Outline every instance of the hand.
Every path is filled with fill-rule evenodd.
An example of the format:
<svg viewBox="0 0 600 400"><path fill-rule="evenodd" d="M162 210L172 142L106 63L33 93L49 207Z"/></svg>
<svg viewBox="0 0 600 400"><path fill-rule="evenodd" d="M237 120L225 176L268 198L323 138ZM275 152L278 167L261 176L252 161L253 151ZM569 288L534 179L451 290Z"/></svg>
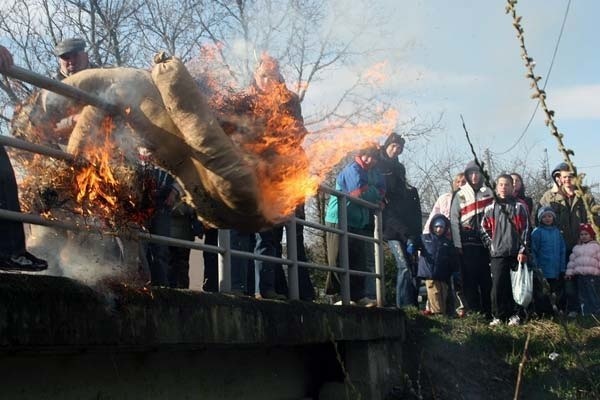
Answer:
<svg viewBox="0 0 600 400"><path fill-rule="evenodd" d="M526 263L527 261L527 256L525 254L521 253L517 255L517 261L520 263Z"/></svg>

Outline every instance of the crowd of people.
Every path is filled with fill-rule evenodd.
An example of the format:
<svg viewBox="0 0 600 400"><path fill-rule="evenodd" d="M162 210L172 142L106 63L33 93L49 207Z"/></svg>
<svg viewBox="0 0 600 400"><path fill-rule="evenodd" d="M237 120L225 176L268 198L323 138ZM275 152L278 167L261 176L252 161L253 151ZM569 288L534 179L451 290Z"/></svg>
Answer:
<svg viewBox="0 0 600 400"><path fill-rule="evenodd" d="M381 206L383 211L383 237L396 265L395 302L397 307L416 306L421 280L425 285L428 301L424 314L463 315L476 312L485 315L493 326L503 323L518 325L534 310L539 313L549 312L548 294L556 299L556 307L571 316L600 312L600 250L582 198L594 205L594 198L588 193L577 193L574 183L576 172L563 162L552 171L553 185L536 204L526 194L522 177L517 173L498 175L493 189L487 186L479 164L471 161L454 179L451 190L438 198L424 226L418 190L408 182L405 166L398 160L405 147L405 139L393 131L382 145L370 144L352 154L354 158L341 169L335 180L335 189ZM218 231L200 225L193 209L184 202L174 177L152 163L152 153L140 147L140 170L153 213L146 223L150 233L186 240L202 237L207 244L217 245ZM306 133L297 96L287 89L276 61L267 57L259 63L252 81L236 106L237 112L255 115L258 99L274 87L290 92L280 110L296 122L287 126L284 139L299 148ZM284 270L280 264L237 257L231 257L232 293L282 301L287 298L288 288ZM148 243L141 248L140 260L149 272L151 286L189 288L189 249ZM0 270L42 271L48 263L26 251L22 223L0 219ZM282 257L283 225L251 234L230 230L230 248L277 257ZM532 307L518 306L512 295L511 272L527 262L548 285L549 294L537 287ZM59 59L58 80L91 67L82 39L68 39L56 45L55 54ZM0 208L19 212L16 180L6 151L0 146ZM348 233L372 237L374 233L374 214L372 210L346 199ZM374 272L374 249L372 243L349 236L347 249L350 270ZM374 278L354 273L350 278L350 297L353 304L370 307L375 305ZM204 252L204 291L218 291L217 254ZM338 233L326 232L328 266L340 267L342 247ZM299 297L306 301L315 301L315 291L308 269L299 267ZM330 196L324 219L327 227L340 228L340 197ZM341 282L337 273L328 273L325 290L329 295L339 293ZM299 261L307 261L302 225L295 234ZM10 52L0 45L0 72L13 64ZM57 124L57 132L72 129L77 115ZM296 216L304 219L304 207L303 203L296 208ZM267 148L263 151L277 153L277 148Z"/></svg>

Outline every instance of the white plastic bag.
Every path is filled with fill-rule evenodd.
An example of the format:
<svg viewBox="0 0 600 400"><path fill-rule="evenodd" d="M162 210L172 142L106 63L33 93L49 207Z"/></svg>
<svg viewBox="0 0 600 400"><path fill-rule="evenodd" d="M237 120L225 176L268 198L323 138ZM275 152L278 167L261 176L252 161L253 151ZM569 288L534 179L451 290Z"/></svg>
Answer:
<svg viewBox="0 0 600 400"><path fill-rule="evenodd" d="M527 263L519 263L518 267L516 271L510 270L513 297L515 302L522 307L527 307L531 302L533 295L533 272L527 265Z"/></svg>

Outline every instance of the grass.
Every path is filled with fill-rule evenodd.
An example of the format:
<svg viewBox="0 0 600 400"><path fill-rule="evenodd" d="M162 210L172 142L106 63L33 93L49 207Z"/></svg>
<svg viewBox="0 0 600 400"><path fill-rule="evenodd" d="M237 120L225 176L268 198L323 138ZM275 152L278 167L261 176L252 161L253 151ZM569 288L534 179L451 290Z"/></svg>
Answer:
<svg viewBox="0 0 600 400"><path fill-rule="evenodd" d="M582 317L562 322L550 319L535 319L517 327L500 326L491 328L481 315L471 315L461 319L454 319L441 316L423 317L415 307L407 310L408 322L408 344L404 363L409 383L402 398L437 399L513 399L519 367L528 333L530 338L522 376L520 399L600 399L600 322L592 317Z"/></svg>

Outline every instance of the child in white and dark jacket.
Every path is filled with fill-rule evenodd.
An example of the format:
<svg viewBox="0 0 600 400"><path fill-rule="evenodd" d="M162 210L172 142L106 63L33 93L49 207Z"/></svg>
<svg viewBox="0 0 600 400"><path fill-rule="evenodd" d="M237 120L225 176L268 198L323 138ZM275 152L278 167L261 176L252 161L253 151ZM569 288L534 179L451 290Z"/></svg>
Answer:
<svg viewBox="0 0 600 400"><path fill-rule="evenodd" d="M580 224L579 239L579 244L575 245L569 259L565 276L566 279L577 279L579 300L581 304L581 310L583 314L591 314L600 315L600 244L595 240L596 236L591 224Z"/></svg>

